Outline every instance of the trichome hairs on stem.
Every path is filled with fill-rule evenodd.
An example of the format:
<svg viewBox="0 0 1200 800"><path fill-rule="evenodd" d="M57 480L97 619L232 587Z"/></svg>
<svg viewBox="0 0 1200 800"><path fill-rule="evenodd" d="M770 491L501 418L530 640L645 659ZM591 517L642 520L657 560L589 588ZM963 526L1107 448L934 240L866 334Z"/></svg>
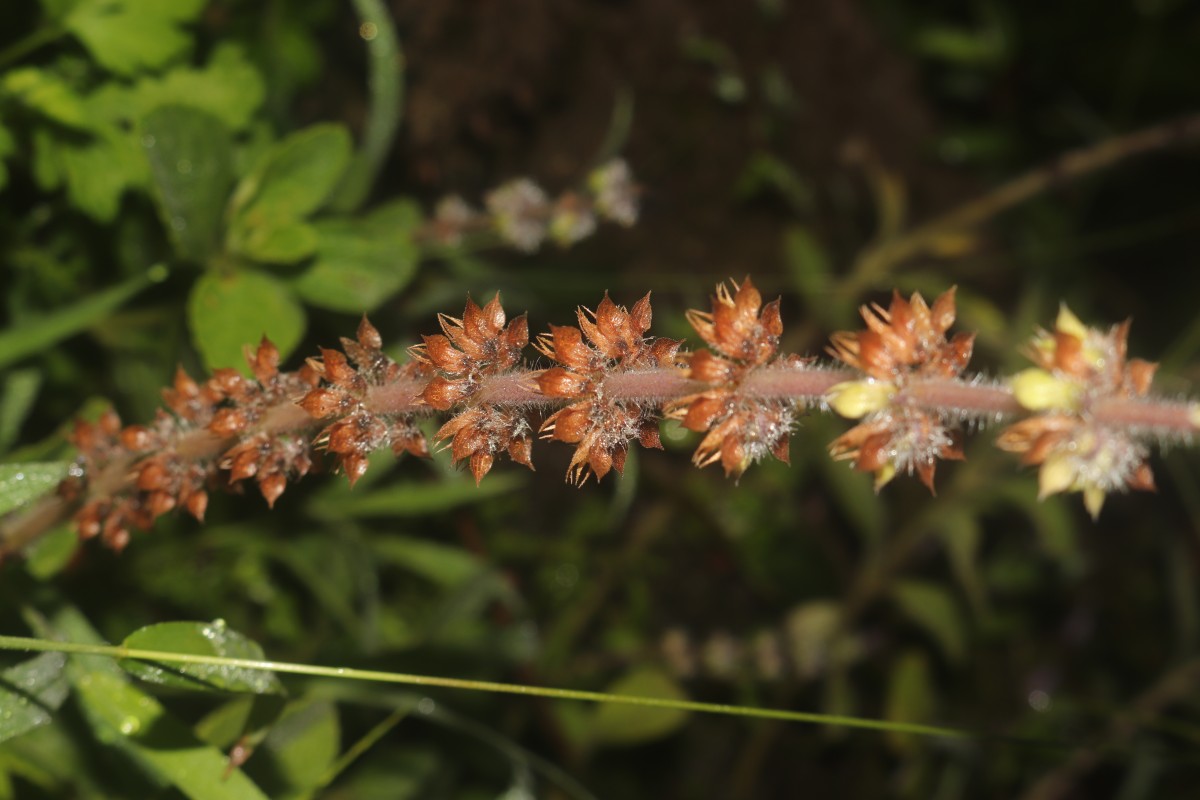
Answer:
<svg viewBox="0 0 1200 800"><path fill-rule="evenodd" d="M686 317L706 347L686 351L683 341L650 336L652 313L649 294L625 308L606 295L594 309L579 308L575 326L550 326L532 345L552 366L536 369L525 360L530 338L526 317L508 318L498 294L482 306L469 299L461 316L439 315L440 330L409 349L411 360L400 365L383 352L380 334L365 318L339 349L325 348L292 373L279 370L278 350L266 339L245 354L252 376L222 368L201 384L181 371L163 394L166 407L151 424L123 426L111 410L94 422L78 422L71 438L79 451L77 466L52 498L0 521L3 552L15 552L61 520L72 516L79 534L119 549L160 515L178 507L202 521L210 492L254 483L269 505L327 454L352 484L362 476L375 449L426 457L431 447L417 422L430 415L443 420L433 439L480 482L503 457L532 469L535 437L574 446L566 480L576 486L623 470L631 443L660 449L659 426L666 418L702 435L692 461L701 467L717 464L733 478L761 459L788 460L788 441L804 412L831 410L856 424L830 444L830 455L874 476L877 491L899 475L914 475L933 491L938 462L961 459L963 434L978 421L1007 421L995 443L1038 470L1040 495L1077 491L1094 518L1112 492L1154 489L1147 455L1154 440L1190 441L1200 425L1200 403L1156 398L1151 387L1155 364L1126 356L1128 321L1105 330L1087 327L1064 305L1051 330L1038 330L1024 350L1034 365L1005 380L984 380L968 370L974 338L970 333L950 333L957 313L953 288L929 303L919 294L861 308L865 329L834 333L827 351L835 363L778 351L783 325L779 299L766 303L748 278L718 286L708 311L692 310Z"/></svg>

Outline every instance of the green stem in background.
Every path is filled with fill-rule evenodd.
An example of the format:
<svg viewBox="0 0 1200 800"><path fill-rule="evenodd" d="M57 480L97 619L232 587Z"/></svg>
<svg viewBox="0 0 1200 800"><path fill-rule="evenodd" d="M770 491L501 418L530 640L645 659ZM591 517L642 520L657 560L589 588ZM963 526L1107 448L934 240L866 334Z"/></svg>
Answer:
<svg viewBox="0 0 1200 800"><path fill-rule="evenodd" d="M928 253L936 247L940 238L948 234L964 232L1048 190L1138 155L1192 140L1200 137L1200 114L1194 114L1162 124L1105 140L1067 153L1053 161L1005 183L984 195L905 233L877 242L860 255L844 290L848 296L857 296L880 280L902 262Z"/></svg>
<svg viewBox="0 0 1200 800"><path fill-rule="evenodd" d="M0 650L67 653L156 662L203 665L396 684L446 688L600 703L611 703L655 708L844 727L961 740L974 738L975 734L958 728L888 721L829 714L756 708L673 699L632 696L586 691L358 669L329 667L263 660L231 658L69 642L62 642L15 636L0 636Z"/></svg>
<svg viewBox="0 0 1200 800"><path fill-rule="evenodd" d="M360 22L360 35L367 43L369 66L368 88L370 97L361 148L351 164L331 204L334 211L351 212L360 207L366 199L391 148L401 122L403 113L405 60L392 19L383 0L353 0Z"/></svg>
<svg viewBox="0 0 1200 800"><path fill-rule="evenodd" d="M164 265L154 265L142 274L110 288L89 296L73 305L35 320L25 322L11 330L0 334L0 370L25 357L43 351L63 339L80 332L105 318L135 295L152 285L166 279L168 271Z"/></svg>
<svg viewBox="0 0 1200 800"><path fill-rule="evenodd" d="M622 87L617 93L611 118L604 138L593 161L594 165L601 165L616 157L624 148L628 140L632 126L635 103L632 91L626 87Z"/></svg>
<svg viewBox="0 0 1200 800"><path fill-rule="evenodd" d="M326 788L343 772L365 753L381 740L412 712L412 706L396 708L383 720L370 729L366 734L345 751L325 773L319 782L318 788Z"/></svg>
<svg viewBox="0 0 1200 800"><path fill-rule="evenodd" d="M0 52L0 69L4 69L45 45L52 43L66 34L66 29L57 25L50 25L38 29L24 38L15 42Z"/></svg>

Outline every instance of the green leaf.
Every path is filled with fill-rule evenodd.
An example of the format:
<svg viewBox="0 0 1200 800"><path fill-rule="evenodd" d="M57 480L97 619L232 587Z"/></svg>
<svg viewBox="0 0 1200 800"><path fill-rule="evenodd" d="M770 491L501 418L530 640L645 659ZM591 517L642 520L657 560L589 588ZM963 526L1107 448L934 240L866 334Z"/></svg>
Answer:
<svg viewBox="0 0 1200 800"><path fill-rule="evenodd" d="M0 515L5 514L34 500L54 490L57 486L68 474L70 462L50 462L48 463L0 464Z"/></svg>
<svg viewBox="0 0 1200 800"><path fill-rule="evenodd" d="M948 659L955 662L961 661L966 652L966 632L961 613L951 593L938 584L922 581L909 580L898 583L892 591L892 598L903 613L932 636Z"/></svg>
<svg viewBox="0 0 1200 800"><path fill-rule="evenodd" d="M233 208L236 215L245 218L244 229L251 230L266 219L297 219L310 215L322 206L342 176L351 155L351 138L343 126L331 124L318 124L297 132L277 143L266 152L254 170L242 181L234 195Z"/></svg>
<svg viewBox="0 0 1200 800"><path fill-rule="evenodd" d="M90 130L92 126L83 98L63 80L53 73L32 67L24 67L7 72L0 83L0 94L8 95L19 104L34 112L62 125L79 130Z"/></svg>
<svg viewBox="0 0 1200 800"><path fill-rule="evenodd" d="M256 660L264 660L263 651L257 643L227 627L223 620L211 622L171 622L152 625L140 629L129 635L122 644L127 648ZM259 694L284 694L284 689L277 676L272 672L229 666L187 663L158 663L123 658L120 663L125 670L144 681L176 688Z"/></svg>
<svg viewBox="0 0 1200 800"><path fill-rule="evenodd" d="M215 748L198 741L188 728L167 712L157 700L133 686L123 677L104 670L80 667L72 682L79 702L99 741L115 745L127 752L151 775L174 786L191 800L266 800L266 795L239 769L229 770L225 755ZM73 662L86 659L74 657Z"/></svg>
<svg viewBox="0 0 1200 800"><path fill-rule="evenodd" d="M314 225L319 239L315 263L295 281L294 285L300 296L313 305L334 310L355 313L372 311L408 283L415 272L419 251L413 237L413 231L423 218L419 209L412 201L400 200L379 208L362 220L325 220Z"/></svg>
<svg viewBox="0 0 1200 800"><path fill-rule="evenodd" d="M265 737L270 727L285 709L287 702L284 698L274 695L240 695L219 706L200 720L195 727L196 734L206 742L222 749L228 749L241 740L250 747L257 747Z"/></svg>
<svg viewBox="0 0 1200 800"><path fill-rule="evenodd" d="M184 105L208 112L222 121L230 131L241 132L247 129L264 100L266 91L262 75L237 44L223 43L216 47L207 64L201 68L182 66L174 68L160 76L143 78L134 85L126 104L128 113L132 110L131 118L142 116L161 105Z"/></svg>
<svg viewBox="0 0 1200 800"><path fill-rule="evenodd" d="M304 312L286 285L263 273L246 270L224 276L211 271L202 275L192 289L187 308L188 318L195 342L209 368L232 367L247 371L242 347L256 344L265 333L279 349L282 358L286 358L301 340L305 326Z"/></svg>
<svg viewBox="0 0 1200 800"><path fill-rule="evenodd" d="M197 739L189 728L172 715L153 697L134 686L126 674L109 658L94 656L69 656L66 674L79 707L98 741L125 752L156 782L173 786L191 800L266 800L266 795L239 769L230 769L225 754ZM73 607L67 606L60 609L49 624L36 624L40 635L84 643L103 644L102 640L84 617Z"/></svg>
<svg viewBox="0 0 1200 800"><path fill-rule="evenodd" d="M63 673L66 662L64 654L48 652L0 672L0 743L50 723L54 713L66 698L68 687Z"/></svg>
<svg viewBox="0 0 1200 800"><path fill-rule="evenodd" d="M157 264L141 275L110 288L91 295L73 305L32 321L24 322L16 328L0 333L0 369L29 355L40 353L59 341L98 323L135 295L154 283L162 282L167 276L167 269Z"/></svg>
<svg viewBox="0 0 1200 800"><path fill-rule="evenodd" d="M236 252L255 261L272 264L292 264L311 256L318 248L318 235L314 228L306 223L288 218L267 218L259 217L253 226L246 228L248 217L241 217L230 237L236 244Z"/></svg>
<svg viewBox="0 0 1200 800"><path fill-rule="evenodd" d="M207 112L185 106L163 105L143 117L141 143L149 163L160 213L178 254L183 258L199 263L207 261L218 247L223 212L234 182L231 138L222 121Z"/></svg>
<svg viewBox="0 0 1200 800"><path fill-rule="evenodd" d="M264 787L274 795L293 795L319 788L326 773L334 763L339 754L341 733L337 712L331 701L307 698L290 704L269 731L255 757L268 763L273 780Z"/></svg>
<svg viewBox="0 0 1200 800"><path fill-rule="evenodd" d="M69 200L73 206L97 221L107 223L115 220L125 190L145 185L148 175L147 163L131 136L113 127L97 126L88 137L66 136L45 128L35 129L33 137L35 178L43 189L54 189L65 183Z"/></svg>
<svg viewBox="0 0 1200 800"><path fill-rule="evenodd" d="M83 0L64 19L65 27L81 41L98 63L113 72L123 75L160 68L189 49L192 38L181 26L195 20L207 4L207 0Z"/></svg>
<svg viewBox="0 0 1200 800"><path fill-rule="evenodd" d="M607 745L634 745L665 737L680 728L687 719L688 712L676 709L665 709L623 704L603 704L596 710L590 730L594 742ZM675 680L658 668L644 667L630 672L607 688L606 693L645 697L676 699L685 699L686 695Z"/></svg>
<svg viewBox="0 0 1200 800"><path fill-rule="evenodd" d="M74 525L64 524L54 528L28 545L24 551L24 567L31 576L40 580L46 580L54 576L67 566L82 543Z"/></svg>
<svg viewBox="0 0 1200 800"><path fill-rule="evenodd" d="M371 542L371 549L379 560L396 564L445 588L456 587L479 577L489 569L476 555L463 549L427 540L393 534L385 537L379 537Z"/></svg>
<svg viewBox="0 0 1200 800"><path fill-rule="evenodd" d="M516 491L527 484L523 474L510 472L490 475L488 480L478 486L471 480L448 480L418 483L397 483L369 493L354 494L343 481L324 488L309 502L307 510L315 516L328 520L381 517L385 518L425 516L444 512L460 506L482 502Z"/></svg>
<svg viewBox="0 0 1200 800"><path fill-rule="evenodd" d="M901 654L891 669L887 694L885 718L890 721L901 723L926 723L931 720L936 706L936 695L931 676L928 661L921 651L909 650ZM889 731L887 735L890 743L895 750L909 754L923 745L922 737Z"/></svg>
<svg viewBox="0 0 1200 800"><path fill-rule="evenodd" d="M19 437L21 425L31 411L42 382L41 371L34 369L21 369L10 372L4 379L3 388L0 392L0 453L5 452Z"/></svg>

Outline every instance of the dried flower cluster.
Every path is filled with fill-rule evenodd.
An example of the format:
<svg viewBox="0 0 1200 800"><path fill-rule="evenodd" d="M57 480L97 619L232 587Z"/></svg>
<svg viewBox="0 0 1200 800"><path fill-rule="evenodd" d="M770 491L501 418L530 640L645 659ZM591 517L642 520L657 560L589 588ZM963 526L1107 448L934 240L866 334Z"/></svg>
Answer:
<svg viewBox="0 0 1200 800"><path fill-rule="evenodd" d="M769 454L786 463L789 458L789 438L795 419L796 403L788 399L769 400L752 396L744 391L744 383L754 372L774 366L801 368L807 361L796 356L777 357L780 336L783 330L779 299L763 307L761 295L748 278L740 286L734 283L732 292L723 284L718 286L711 312L693 310L688 313L689 322L711 350L699 350L688 358L688 376L711 388L683 398L672 406L672 413L687 429L706 433L693 458L698 467L720 462L727 475L739 476L752 464Z"/></svg>
<svg viewBox="0 0 1200 800"><path fill-rule="evenodd" d="M88 538L99 535L112 548L124 548L133 529L148 529L156 517L180 506L198 520L203 520L211 488L234 486L253 478L267 502L273 505L290 480L304 475L312 468L312 445L308 437L283 434L269 437L258 425L276 409L292 404L301 393L316 385L319 376L307 366L295 372L278 371L278 350L265 338L256 350L245 353L253 378L247 378L233 369L219 369L201 385L178 369L172 386L162 391L167 410L160 410L153 424L122 426L116 414L109 410L95 423L78 422L71 437L79 452L79 470L61 486L61 493L82 503L74 518L81 536ZM111 492L102 481L100 491L86 492L87 483L111 470L119 474L128 471L130 477ZM230 448L196 457L189 452L191 443L205 439L236 442Z"/></svg>
<svg viewBox="0 0 1200 800"><path fill-rule="evenodd" d="M949 334L956 315L953 289L928 305L920 295L862 308L866 329L834 334L829 350L840 368L779 350L783 327L778 300L767 303L748 279L717 287L710 310L688 312L688 320L707 347L686 353L680 341L649 336L652 316L649 294L627 309L605 296L594 310L579 308L576 326L551 326L533 345L552 365L538 370L525 361L530 332L524 315L508 320L498 295L481 307L469 299L461 317L440 316L440 331L409 350L414 360L402 366L384 354L379 333L366 319L340 349L325 349L295 372L280 372L277 350L266 340L246 355L251 377L223 369L201 384L179 371L153 424L123 426L111 411L92 423L78 423L72 438L80 460L53 502L73 512L79 532L119 549L161 514L178 507L202 520L210 492L253 480L271 505L291 481L315 468L319 449L327 450L352 483L364 474L371 452L386 447L398 454L427 455L430 448L417 424L421 416L445 415L435 437L479 482L502 455L531 468L534 435L575 446L566 477L574 485L623 469L631 441L659 448L659 426L667 418L703 435L692 461L701 466L718 463L733 477L768 455L787 461L789 436L804 408L831 409L857 424L831 444L832 455L874 475L877 490L899 474L914 474L931 489L938 460L959 458L965 420L1019 417L999 437L998 445L1039 468L1040 493L1079 492L1094 516L1110 492L1154 487L1146 455L1154 438L1188 441L1200 427L1200 404L1154 398L1150 390L1155 365L1126 357L1127 322L1106 332L1086 327L1064 307L1053 331L1038 331L1027 351L1035 365L1002 383L964 374L974 343L971 334ZM50 524L54 514L18 516L0 520L0 548L37 537L27 527Z"/></svg>
<svg viewBox="0 0 1200 800"><path fill-rule="evenodd" d="M564 401L567 405L550 415L541 426L542 437L577 445L568 470L568 481L580 486L590 473L601 479L612 469L623 472L629 441L636 439L646 448L661 448L658 429L662 403L649 404L645 395L614 391L620 383L647 371L673 369L681 341L646 337L652 319L649 293L628 310L613 303L607 294L594 312L580 307L577 313L578 327L551 326L551 332L538 337L537 350L560 365L538 374L537 387L545 397Z"/></svg>

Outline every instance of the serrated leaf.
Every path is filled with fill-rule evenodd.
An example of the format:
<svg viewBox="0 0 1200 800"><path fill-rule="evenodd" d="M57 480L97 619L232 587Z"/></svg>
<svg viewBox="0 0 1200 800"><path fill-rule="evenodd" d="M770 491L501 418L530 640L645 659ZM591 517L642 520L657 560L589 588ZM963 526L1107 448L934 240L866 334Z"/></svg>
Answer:
<svg viewBox="0 0 1200 800"><path fill-rule="evenodd" d="M602 705L596 710L590 729L594 743L609 745L634 745L665 737L680 728L688 717L688 711L609 703ZM644 667L632 671L608 687L606 693L645 697L685 700L686 695L674 679L658 668Z"/></svg>
<svg viewBox="0 0 1200 800"><path fill-rule="evenodd" d="M76 129L87 130L92 127L83 98L68 84L54 73L31 67L13 69L6 73L0 81L0 94L8 95L17 103L55 122ZM0 147L0 157L6 155Z"/></svg>
<svg viewBox="0 0 1200 800"><path fill-rule="evenodd" d="M236 215L244 218L243 228L251 231L261 220L278 219L298 219L309 215L319 209L329 196L344 172L351 154L351 137L343 126L332 124L318 124L295 133L270 148L253 171L240 183L233 200L233 208Z"/></svg>
<svg viewBox="0 0 1200 800"><path fill-rule="evenodd" d="M941 586L930 582L910 580L897 583L892 592L892 598L904 614L933 637L946 657L952 661L960 661L966 654L966 633L962 615L951 593Z"/></svg>
<svg viewBox="0 0 1200 800"><path fill-rule="evenodd" d="M133 86L128 103L135 116L140 116L162 105L184 105L208 112L222 121L230 131L239 132L247 129L265 97L265 83L259 70L253 65L239 46L223 42L216 47L207 64L200 68L185 66L176 67L160 76L142 78Z"/></svg>
<svg viewBox="0 0 1200 800"><path fill-rule="evenodd" d="M318 248L318 235L314 227L295 219L254 217L255 223L246 229L248 217L241 217L238 222L237 228L231 237L233 249L239 254L256 261L271 264L293 264L311 256Z"/></svg>
<svg viewBox="0 0 1200 800"><path fill-rule="evenodd" d="M178 254L183 258L199 263L207 261L219 245L223 211L233 185L232 146L230 135L220 120L207 112L181 105L163 105L148 113L141 121L141 143L149 164L159 211Z"/></svg>
<svg viewBox="0 0 1200 800"><path fill-rule="evenodd" d="M73 8L64 19L65 28L82 42L99 64L120 75L131 75L140 71L160 68L189 49L192 37L181 26L196 19L207 4L207 0L85 0Z"/></svg>
<svg viewBox="0 0 1200 800"><path fill-rule="evenodd" d="M318 240L315 263L293 283L300 296L313 305L334 310L355 313L372 311L406 285L415 273L419 250L413 238L413 230L421 220L420 210L409 201L399 201L377 210L363 220L327 220L315 224Z"/></svg>
<svg viewBox="0 0 1200 800"><path fill-rule="evenodd" d="M47 652L27 661L4 670L0 675L0 743L50 723L54 713L66 698L69 688L63 675L67 657L60 653Z"/></svg>
<svg viewBox="0 0 1200 800"><path fill-rule="evenodd" d="M122 196L126 190L144 185L148 178L148 166L131 136L115 128L105 125L96 125L87 137L67 136L45 128L36 129L33 136L34 150L34 175L41 188L49 190L65 184L69 201L76 208L99 222L112 222L116 217Z"/></svg>
<svg viewBox="0 0 1200 800"><path fill-rule="evenodd" d="M254 271L244 270L228 275L222 275L211 271L203 274L192 288L187 310L189 323L196 344L209 368L233 367L247 372L243 352L243 346L256 344L264 334L268 336L286 359L302 338L305 326L304 312L287 286L270 276Z"/></svg>
<svg viewBox="0 0 1200 800"><path fill-rule="evenodd" d="M222 620L209 623L180 621L156 624L139 629L125 638L123 645L127 648L220 657L264 660L263 650L256 642L227 627ZM144 681L175 688L258 694L284 694L284 689L277 676L271 672L230 666L171 662L148 662L122 658L120 664L126 671Z"/></svg>
<svg viewBox="0 0 1200 800"><path fill-rule="evenodd" d="M67 476L70 462L49 462L47 463L0 464L0 515L5 514L30 502L54 490L61 481Z"/></svg>

